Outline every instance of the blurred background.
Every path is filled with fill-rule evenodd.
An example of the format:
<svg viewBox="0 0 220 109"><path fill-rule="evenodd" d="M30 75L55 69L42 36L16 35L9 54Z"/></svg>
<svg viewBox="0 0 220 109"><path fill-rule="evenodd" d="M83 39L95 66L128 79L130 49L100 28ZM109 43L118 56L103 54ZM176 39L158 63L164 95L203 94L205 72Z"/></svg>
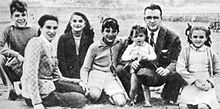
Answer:
<svg viewBox="0 0 220 109"><path fill-rule="evenodd" d="M120 29L119 38L124 38L128 37L131 27L136 24L144 25L143 19L143 15L144 9L148 5L153 3L158 4L162 7L163 13L163 24L173 31L179 35L183 46L187 46L187 39L184 33L188 22L192 25L202 25L207 27L214 27L211 34L212 44L213 48L217 53L220 58L220 4L220 0L20 0L27 3L28 7L29 23L30 21L34 27L38 28L37 22L40 17L45 14L52 14L58 17L59 21L59 27L57 36L53 42L54 44L54 48L56 49L59 37L63 32L67 25L71 15L73 12L78 11L84 13L88 18L92 27L94 28L95 34L95 42L101 38L101 32L100 32L102 20L107 17L112 17L117 19L120 25ZM11 20L10 15L9 9L9 5L12 0L0 0L0 32L5 25L9 24ZM0 105L7 109L18 108L25 107L23 102L14 102L8 101L5 93L6 88L2 84L0 80ZM220 84L217 84L216 91L220 102ZM216 84L220 82L220 80L216 80ZM156 106L155 109L159 109Z"/></svg>

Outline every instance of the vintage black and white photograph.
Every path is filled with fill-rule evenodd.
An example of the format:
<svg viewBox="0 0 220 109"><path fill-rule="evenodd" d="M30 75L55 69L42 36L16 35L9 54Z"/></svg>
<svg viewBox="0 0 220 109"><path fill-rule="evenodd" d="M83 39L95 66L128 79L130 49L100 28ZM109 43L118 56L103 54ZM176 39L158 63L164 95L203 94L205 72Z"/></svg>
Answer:
<svg viewBox="0 0 220 109"><path fill-rule="evenodd" d="M220 4L220 0L0 0L0 108L5 109L109 109L216 109L220 109Z"/></svg>

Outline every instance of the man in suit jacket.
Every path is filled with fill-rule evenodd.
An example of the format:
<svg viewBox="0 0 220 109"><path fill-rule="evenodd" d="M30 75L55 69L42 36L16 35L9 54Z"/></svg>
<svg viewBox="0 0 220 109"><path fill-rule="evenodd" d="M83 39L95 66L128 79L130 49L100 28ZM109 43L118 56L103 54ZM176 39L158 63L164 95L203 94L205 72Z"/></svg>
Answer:
<svg viewBox="0 0 220 109"><path fill-rule="evenodd" d="M179 37L173 32L163 26L162 25L162 11L159 5L152 4L144 9L144 19L146 26L146 34L147 36L146 41L152 45L155 50L157 57L156 61L152 62L156 68L154 69L156 70L150 70L146 68L142 70L140 70L137 74L140 81L147 86L159 86L165 84L161 94L162 100L163 98L164 103L167 103L176 102L178 95L179 90L182 84L182 80L180 76L176 73L176 69L175 69L178 56L181 49L181 43ZM121 68L123 67L118 67L118 75L122 82L125 88L125 89L129 90L130 84L131 83L126 80L130 80L130 74L124 72L126 71ZM138 61L133 61L130 65L132 68L137 69L140 65ZM144 95L150 98L150 93L146 95Z"/></svg>

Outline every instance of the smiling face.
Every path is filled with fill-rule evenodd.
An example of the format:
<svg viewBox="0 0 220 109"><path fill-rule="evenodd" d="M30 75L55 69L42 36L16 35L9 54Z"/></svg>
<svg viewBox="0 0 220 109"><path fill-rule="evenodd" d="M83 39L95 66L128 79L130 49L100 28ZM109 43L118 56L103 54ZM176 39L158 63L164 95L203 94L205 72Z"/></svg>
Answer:
<svg viewBox="0 0 220 109"><path fill-rule="evenodd" d="M201 30L193 30L192 34L190 38L190 39L192 42L192 44L197 48L201 48L204 44L206 40L207 42L207 39L205 31Z"/></svg>
<svg viewBox="0 0 220 109"><path fill-rule="evenodd" d="M133 40L135 44L139 46L143 45L144 41L145 41L146 35L143 33L139 33L133 36L132 37L132 42Z"/></svg>
<svg viewBox="0 0 220 109"><path fill-rule="evenodd" d="M24 28L26 26L27 22L27 17L28 19L27 12L27 11L22 12L17 11L13 12L12 17L11 15L12 21L15 25L16 26L22 28Z"/></svg>
<svg viewBox="0 0 220 109"><path fill-rule="evenodd" d="M148 9L145 11L144 18L144 20L149 30L154 31L156 31L159 27L160 26L162 21L161 17L160 13L161 14L159 10L157 9L154 10Z"/></svg>
<svg viewBox="0 0 220 109"><path fill-rule="evenodd" d="M103 37L108 43L113 43L115 40L118 33L118 31L114 30L110 27L111 28L104 28L104 29L103 33L102 31Z"/></svg>
<svg viewBox="0 0 220 109"><path fill-rule="evenodd" d="M57 32L58 24L56 21L52 20L48 20L43 24L45 25L41 28L40 29L41 33L47 40L51 42L55 37Z"/></svg>
<svg viewBox="0 0 220 109"><path fill-rule="evenodd" d="M76 15L73 15L70 21L71 26L73 31L77 31L77 32L82 30L86 25L86 23L84 19L80 16Z"/></svg>

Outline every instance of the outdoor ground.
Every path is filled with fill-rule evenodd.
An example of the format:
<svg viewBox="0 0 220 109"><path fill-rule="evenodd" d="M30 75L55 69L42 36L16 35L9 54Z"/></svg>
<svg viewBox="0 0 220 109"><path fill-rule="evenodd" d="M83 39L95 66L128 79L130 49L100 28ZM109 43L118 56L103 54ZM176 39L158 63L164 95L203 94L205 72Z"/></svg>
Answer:
<svg viewBox="0 0 220 109"><path fill-rule="evenodd" d="M100 21L102 17L113 17L117 19L119 21L120 29L119 38L124 37L124 38L128 36L130 29L134 24L143 24L143 10L136 10L128 9L130 10L114 9L105 9L107 8L99 9L94 9L70 8L72 7L66 8L48 8L37 7L33 8L29 8L29 12L28 10L30 21L37 27L36 23L40 16L44 14L45 13L51 13L57 15L60 21L59 24L59 31L57 36L55 40L54 41L54 48L56 48L56 46L57 40L62 33L66 26L72 12L77 11L83 12L88 18L91 24L95 31L95 39L93 40L97 41L101 37L100 30L101 28ZM0 81L0 109L30 109L32 108L26 106L23 100L11 101L7 100L7 90L5 86L4 87ZM186 37L184 34L184 30L185 30L187 26L187 22L164 22L164 26L165 25L172 30L179 34L182 44L182 46L186 46L187 42L186 41ZM162 105L160 96L159 95L160 92L154 92L156 91L152 92L153 99L152 100L153 107L149 109L175 109L179 108L177 106L163 105ZM2 29L5 24L10 22L10 15L8 9L9 8L0 8L0 14L1 12L0 21L0 30ZM212 45L214 49L217 53L220 58L220 34L218 33L212 33L212 40L213 44ZM93 105L88 105L83 108L86 109L103 109L116 108L120 109L120 107L116 107L109 104L91 104ZM220 98L220 84L217 84L216 88L218 97ZM124 107L122 108L133 109L140 109L144 108L139 105L136 107ZM190 24L197 25L201 25L208 26L208 23L192 23ZM49 109L66 109L68 108L54 107L52 108ZM220 81L216 79L216 83L220 83Z"/></svg>
<svg viewBox="0 0 220 109"><path fill-rule="evenodd" d="M30 107L29 107L25 104L24 100L20 99L13 101L7 100L8 96L7 93L7 89L0 81L0 109L34 109ZM129 107L130 106L120 107L114 106L110 104L93 104L87 105L82 109L116 109L144 109L143 105L143 101L142 103L137 104L137 106ZM173 105L166 105L162 104L162 101L159 94L161 92L159 91L153 91L152 93L152 97L153 97L151 101L153 106L154 107L148 109L178 109L178 107ZM47 109L70 109L72 108L60 107L51 107Z"/></svg>

